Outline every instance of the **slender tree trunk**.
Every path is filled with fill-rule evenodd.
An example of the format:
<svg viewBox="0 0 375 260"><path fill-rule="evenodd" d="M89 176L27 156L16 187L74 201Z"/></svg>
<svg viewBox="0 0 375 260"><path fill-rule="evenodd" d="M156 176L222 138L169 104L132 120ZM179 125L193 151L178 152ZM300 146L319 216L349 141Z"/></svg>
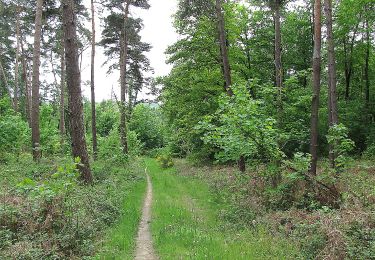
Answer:
<svg viewBox="0 0 375 260"><path fill-rule="evenodd" d="M82 180L86 183L92 183L93 178L90 170L89 157L87 151L85 136L83 114L83 108L81 88L81 77L79 67L77 37L76 29L75 4L74 0L62 0L63 10L63 17L64 33L65 45L66 67L67 88L68 90L71 133L72 143L72 150L74 158L79 157L82 163L78 166L81 173Z"/></svg>
<svg viewBox="0 0 375 260"><path fill-rule="evenodd" d="M277 101L278 117L279 125L281 125L282 119L282 109L283 111L282 105L283 107L282 100L282 84L283 78L282 80L283 75L282 71L281 42L281 32L280 11L280 7L281 5L280 0L275 0L274 12L275 38L275 80L278 93Z"/></svg>
<svg viewBox="0 0 375 260"><path fill-rule="evenodd" d="M35 20L34 48L33 53L33 65L32 88L32 111L31 116L32 120L32 139L33 157L34 161L39 161L41 156L40 145L40 140L39 117L39 104L40 100L39 95L40 81L39 77L40 63L40 50L41 40L42 18L43 4L43 0L37 0Z"/></svg>
<svg viewBox="0 0 375 260"><path fill-rule="evenodd" d="M63 144L64 143L66 130L65 125L65 86L66 82L65 71L66 64L65 66L65 51L64 42L62 38L61 52L61 56L60 59L61 63L60 88L60 119L59 128L60 132L61 144Z"/></svg>
<svg viewBox="0 0 375 260"><path fill-rule="evenodd" d="M91 4L92 24L92 40L91 61L91 102L92 124L92 133L93 157L95 161L97 158L97 137L96 120L96 116L95 85L95 43L96 39L95 20L95 11L94 0L91 0Z"/></svg>
<svg viewBox="0 0 375 260"><path fill-rule="evenodd" d="M349 49L349 51L347 47L348 42L347 44L346 36L344 36L344 42L343 40L344 48L344 52L345 60L344 64L345 68L345 86L346 84L345 91L345 100L349 100L350 96L350 86L353 69L352 62L353 64L353 53L355 40L359 26L359 22L358 22L355 27L353 33L350 44ZM360 14L360 19L358 20L361 20L362 14Z"/></svg>
<svg viewBox="0 0 375 260"><path fill-rule="evenodd" d="M225 24L223 12L222 8L222 4L221 0L216 0L216 12L218 24L218 28L220 44L220 47L223 69L225 84L225 89L228 94L228 95L232 96L233 92L230 87L232 86L231 72L228 54L227 41L227 39L225 29Z"/></svg>
<svg viewBox="0 0 375 260"><path fill-rule="evenodd" d="M220 45L220 50L222 63L222 67L224 76L225 83L224 88L227 93L229 96L233 96L233 92L231 88L232 83L230 63L229 64L229 59L227 43L227 38L225 28L225 22L222 5L222 0L216 0L216 4L215 6L218 25L218 29ZM240 171L243 172L246 170L245 159L246 158L242 155L241 155L237 163Z"/></svg>
<svg viewBox="0 0 375 260"><path fill-rule="evenodd" d="M348 60L348 56L347 43L345 38L344 40L344 53L345 59L344 66L345 84L345 100L349 100L350 94L350 84L352 71L351 66L351 61ZM351 60L351 57L350 58Z"/></svg>
<svg viewBox="0 0 375 260"><path fill-rule="evenodd" d="M364 76L365 78L365 95L366 105L367 107L370 101L370 88L369 69L370 51L371 46L370 31L368 20L366 18L366 38L367 44L366 49L365 68Z"/></svg>
<svg viewBox="0 0 375 260"><path fill-rule="evenodd" d="M1 56L0 58L0 69L1 75L3 79L5 87L10 99L10 101L13 107L13 100L11 96L11 92L9 87L7 78L1 61Z"/></svg>
<svg viewBox="0 0 375 260"><path fill-rule="evenodd" d="M25 111L27 120L30 127L32 126L31 121L31 95L30 91L31 91L29 82L26 57L25 58L26 55L24 49L22 34L20 38L21 40L21 49L22 69L22 76L25 86Z"/></svg>
<svg viewBox="0 0 375 260"><path fill-rule="evenodd" d="M127 26L130 2L126 0L125 5L125 9L123 23L123 29L121 34L120 45L120 83L121 87L120 108L121 115L120 124L120 133L122 148L124 154L128 154L127 129L126 119L126 96L127 92L126 75L127 65L126 67L128 48L128 40L126 28Z"/></svg>
<svg viewBox="0 0 375 260"><path fill-rule="evenodd" d="M337 85L336 78L336 64L335 51L333 30L332 21L332 0L324 0L324 6L326 18L327 33L328 55L328 115L329 127L333 127L333 126L338 124L337 98L337 94L336 85ZM335 168L335 159L334 146L330 144L329 151L329 156L331 168Z"/></svg>
<svg viewBox="0 0 375 260"><path fill-rule="evenodd" d="M313 65L313 86L312 107L311 114L310 147L310 151L312 158L310 172L312 175L316 175L318 155L317 156L318 144L318 126L319 118L318 120L319 104L320 91L321 69L321 0L315 0L314 11L314 42Z"/></svg>
<svg viewBox="0 0 375 260"><path fill-rule="evenodd" d="M16 40L17 44L16 51L15 73L15 77L14 92L14 109L17 113L18 111L18 106L19 100L18 102L19 83L19 70L20 50L20 22L19 15L20 15L19 11L17 11L16 26ZM18 9L19 9L18 5L17 8Z"/></svg>

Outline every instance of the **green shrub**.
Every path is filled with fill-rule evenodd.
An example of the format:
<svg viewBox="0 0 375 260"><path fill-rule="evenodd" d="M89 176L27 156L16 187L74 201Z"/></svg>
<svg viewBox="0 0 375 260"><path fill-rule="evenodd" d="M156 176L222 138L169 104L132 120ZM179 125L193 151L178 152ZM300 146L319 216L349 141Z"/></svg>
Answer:
<svg viewBox="0 0 375 260"><path fill-rule="evenodd" d="M167 153L162 153L164 154L159 154L156 158L156 159L161 167L164 168L169 168L173 166L174 164L172 158L172 156L171 155Z"/></svg>
<svg viewBox="0 0 375 260"><path fill-rule="evenodd" d="M7 153L12 153L18 156L24 147L28 145L30 138L30 131L27 123L23 121L19 115L6 115L0 117L0 160L4 160Z"/></svg>
<svg viewBox="0 0 375 260"><path fill-rule="evenodd" d="M8 229L5 229L0 227L0 250L4 249L12 244L12 242L13 232ZM0 255L1 257L1 253Z"/></svg>
<svg viewBox="0 0 375 260"><path fill-rule="evenodd" d="M165 135L166 129L162 115L158 108L154 108L148 104L138 104L134 109L131 119L129 123L129 129L137 133L138 138L144 145L144 149L147 150L163 147L165 143Z"/></svg>
<svg viewBox="0 0 375 260"><path fill-rule="evenodd" d="M350 259L375 259L375 229L373 228L364 226L359 223L355 222L349 228L346 232L347 238L348 251L348 255Z"/></svg>
<svg viewBox="0 0 375 260"><path fill-rule="evenodd" d="M337 170L340 171L344 170L347 167L349 159L349 153L354 149L355 145L353 141L348 137L348 129L342 124L337 124L339 125L335 125L329 129L327 137L328 143L334 147L333 151L335 154L335 165Z"/></svg>
<svg viewBox="0 0 375 260"><path fill-rule="evenodd" d="M40 136L41 148L42 152L48 155L52 155L61 152L61 139L58 128L59 121L57 115L53 106L48 104L43 104L40 108Z"/></svg>
<svg viewBox="0 0 375 260"><path fill-rule="evenodd" d="M282 151L278 148L279 131L276 127L276 120L264 113L262 107L263 105L261 101L253 99L245 86L233 86L234 95L230 96L223 94L219 100L219 107L213 116L206 116L195 129L201 131L203 135L202 139L205 143L213 146L219 148L215 154L217 160L224 162L231 161L237 161L242 156L249 159L260 159L267 162L281 159L283 155Z"/></svg>

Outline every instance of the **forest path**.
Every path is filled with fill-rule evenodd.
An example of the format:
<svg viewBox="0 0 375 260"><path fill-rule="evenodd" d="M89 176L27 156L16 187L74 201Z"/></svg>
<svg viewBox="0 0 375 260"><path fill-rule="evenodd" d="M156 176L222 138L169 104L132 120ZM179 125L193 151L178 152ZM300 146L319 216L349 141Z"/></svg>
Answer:
<svg viewBox="0 0 375 260"><path fill-rule="evenodd" d="M152 179L153 189L152 221L151 225L153 244L158 256L162 259L236 259L240 260L255 259L300 259L297 251L293 244L278 237L274 237L260 230L249 229L245 228L237 229L224 218L224 216L237 216L238 209L231 206L219 196L226 190L213 190L205 179L201 179L192 175L184 175L184 167L178 165L164 170L155 159L145 158L148 173Z"/></svg>
<svg viewBox="0 0 375 260"><path fill-rule="evenodd" d="M147 169L146 167L147 183L147 191L142 211L142 217L139 226L137 238L136 243L136 249L135 260L154 260L158 259L155 253L153 246L151 233L150 228L151 216L152 196L153 198L152 189L151 177L147 173Z"/></svg>

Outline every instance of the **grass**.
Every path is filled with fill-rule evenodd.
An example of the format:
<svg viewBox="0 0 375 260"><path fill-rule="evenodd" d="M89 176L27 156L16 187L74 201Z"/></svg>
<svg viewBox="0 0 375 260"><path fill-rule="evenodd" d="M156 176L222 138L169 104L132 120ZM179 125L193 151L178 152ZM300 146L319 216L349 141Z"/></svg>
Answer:
<svg viewBox="0 0 375 260"><path fill-rule="evenodd" d="M52 194L53 204L44 196L34 197L27 192L20 193L16 187L25 178L29 178L42 185L48 179L52 184L51 174L55 173L58 166L72 163L72 159L68 157L57 157L43 158L40 163L34 163L30 155L22 154L18 161L14 158L6 162L0 162L0 259L53 259L57 258L74 259L131 259L134 250L134 241L141 213L142 202L146 184L144 174L144 165L141 160L134 158L125 165L118 163L110 163L106 160L99 160L91 164L95 181L92 186L74 185L73 191L68 193L60 192L56 195ZM46 226L48 215L52 221L51 225Z"/></svg>
<svg viewBox="0 0 375 260"><path fill-rule="evenodd" d="M244 229L240 231L229 228L224 221L218 218L219 212L222 205L214 198L207 184L197 179L178 175L175 169L162 170L153 159L146 159L146 164L153 183L154 196L152 230L156 250L161 259L299 259L299 254L295 246L284 239L273 237L263 230L255 230Z"/></svg>
<svg viewBox="0 0 375 260"><path fill-rule="evenodd" d="M129 190L126 199L123 204L123 215L117 224L112 227L107 234L104 244L103 243L101 252L94 258L99 259L132 259L135 248L135 239L141 215L142 204L145 192L146 184L143 178L143 181L136 183L134 187Z"/></svg>
<svg viewBox="0 0 375 260"><path fill-rule="evenodd" d="M140 222L142 211L143 201L146 189L146 180L143 174L140 179L131 186L123 187L128 190L124 193L125 199L123 203L122 215L118 222L110 228L100 246L101 248L99 253L95 257L95 259L133 259L133 255L135 248L135 238L137 234L139 222ZM141 159L136 162L142 164ZM142 166L138 165L138 168L144 169Z"/></svg>

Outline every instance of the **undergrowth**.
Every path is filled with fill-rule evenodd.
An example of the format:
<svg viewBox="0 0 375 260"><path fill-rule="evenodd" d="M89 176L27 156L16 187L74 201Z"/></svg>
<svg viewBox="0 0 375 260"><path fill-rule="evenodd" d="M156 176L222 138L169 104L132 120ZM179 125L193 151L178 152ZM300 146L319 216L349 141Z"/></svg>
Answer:
<svg viewBox="0 0 375 260"><path fill-rule="evenodd" d="M239 173L235 168L226 166L209 166L195 167L183 160L174 160L178 172L187 176L197 178L209 185L214 198L221 206L219 210L220 217L230 226L237 230L266 228L266 232L274 236L280 236L297 245L304 259L375 259L375 218L374 209L375 195L373 187L375 186L375 165L367 160L353 163L343 170L337 178L337 190L342 195L339 207L333 207L325 205L314 197L309 197L308 188L302 178L298 177L298 172L285 168L281 185L274 187L268 177L274 169L271 165L258 164L252 167L245 173ZM323 166L320 170L320 176L325 174ZM297 175L290 179L292 173ZM329 196L321 192L321 196Z"/></svg>
<svg viewBox="0 0 375 260"><path fill-rule="evenodd" d="M108 228L116 224L120 217L130 213L125 211L124 205L131 189L144 181L143 170L137 160L129 160L130 165L126 167L120 164L107 164L103 161L99 161L92 164L95 180L93 186L85 186L78 182L76 166L80 160L74 162L69 158L61 158L43 159L40 164L33 163L31 157L26 155L22 155L17 161L9 161L5 164L0 164L0 183L1 187L0 198L0 259L81 259L95 254L100 249L104 234L108 232Z"/></svg>

